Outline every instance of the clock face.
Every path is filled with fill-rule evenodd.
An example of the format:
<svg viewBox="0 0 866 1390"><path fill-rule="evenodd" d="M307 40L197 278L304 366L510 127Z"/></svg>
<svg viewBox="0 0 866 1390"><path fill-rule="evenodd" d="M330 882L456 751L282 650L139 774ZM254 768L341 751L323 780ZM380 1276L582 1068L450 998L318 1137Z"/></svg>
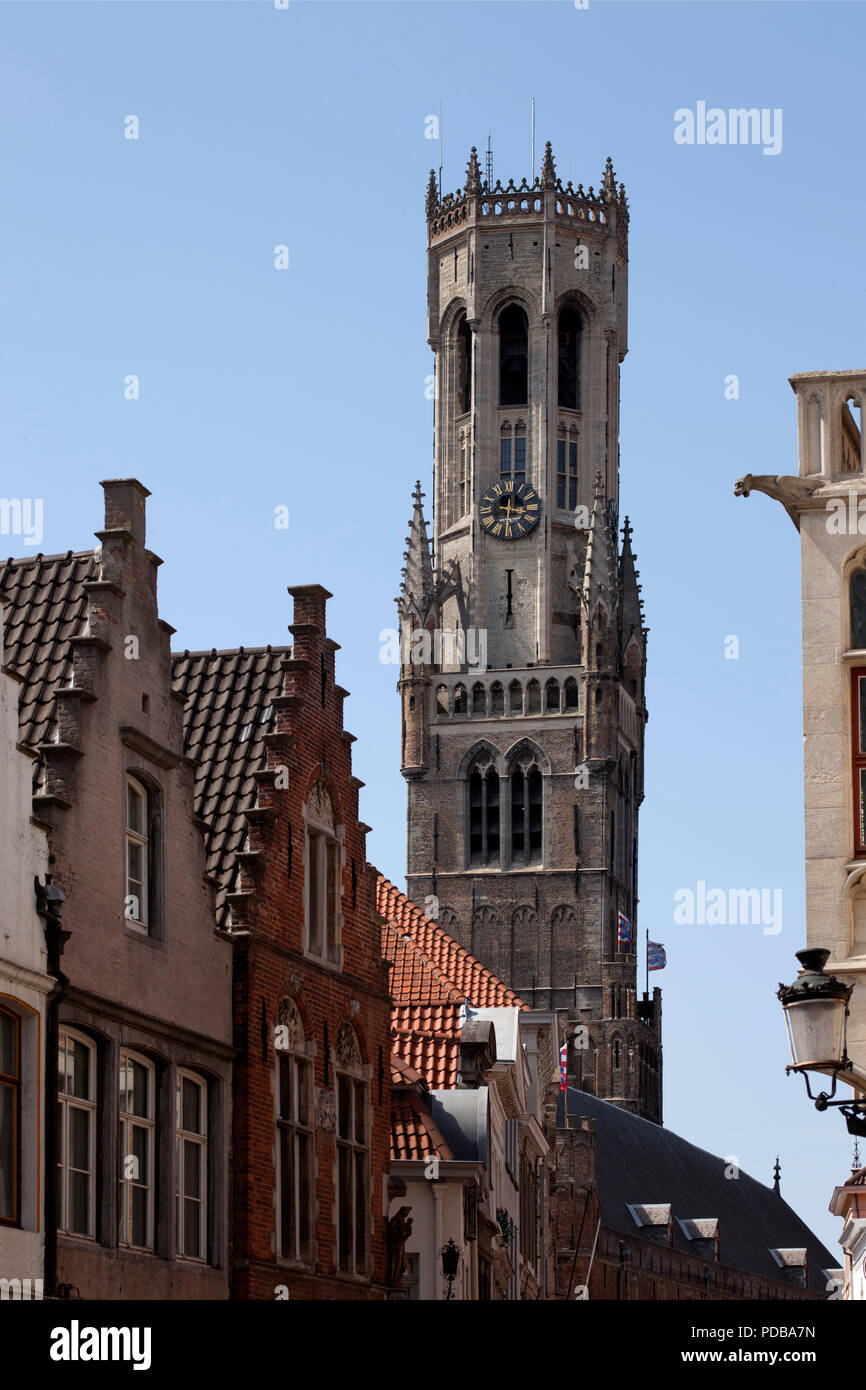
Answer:
<svg viewBox="0 0 866 1390"><path fill-rule="evenodd" d="M513 479L505 479L492 485L482 496L479 511L481 527L491 535L500 540L514 540L526 535L537 525L540 515L540 499L532 487L525 483L516 484Z"/></svg>

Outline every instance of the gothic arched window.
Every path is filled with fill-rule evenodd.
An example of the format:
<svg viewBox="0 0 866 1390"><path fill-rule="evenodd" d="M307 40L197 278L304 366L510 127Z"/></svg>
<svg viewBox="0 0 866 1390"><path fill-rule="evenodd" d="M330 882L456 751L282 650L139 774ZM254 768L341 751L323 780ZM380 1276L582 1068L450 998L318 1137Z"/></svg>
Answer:
<svg viewBox="0 0 866 1390"><path fill-rule="evenodd" d="M559 712L560 704L560 688L557 679L551 679L547 682L546 689L545 705L548 712Z"/></svg>
<svg viewBox="0 0 866 1390"><path fill-rule="evenodd" d="M572 308L565 308L559 313L558 328L558 403L560 408L576 410L580 409L580 353L581 323L579 314Z"/></svg>
<svg viewBox="0 0 866 1390"><path fill-rule="evenodd" d="M457 329L457 367L456 414L464 414L470 411L471 405L472 349L472 334L465 313L460 318Z"/></svg>
<svg viewBox="0 0 866 1390"><path fill-rule="evenodd" d="M527 684L526 693L525 714L536 714L541 712L540 687L538 681L534 679Z"/></svg>
<svg viewBox="0 0 866 1390"><path fill-rule="evenodd" d="M495 681L491 687L491 715L502 715L504 712L504 690L502 685L499 681Z"/></svg>
<svg viewBox="0 0 866 1390"><path fill-rule="evenodd" d="M469 856L471 865L493 865L499 863L500 849L500 794L499 777L490 754L485 751L477 755L470 769L468 780L469 812Z"/></svg>
<svg viewBox="0 0 866 1390"><path fill-rule="evenodd" d="M436 691L436 714L437 718L444 718L449 716L449 694L446 686L440 684Z"/></svg>
<svg viewBox="0 0 866 1390"><path fill-rule="evenodd" d="M486 692L483 684L479 682L473 685L472 692L472 705L471 712L473 717L483 717L486 713Z"/></svg>
<svg viewBox="0 0 866 1390"><path fill-rule="evenodd" d="M462 684L457 684L454 689L454 715L459 716L466 715L467 711L467 699L465 686Z"/></svg>
<svg viewBox="0 0 866 1390"><path fill-rule="evenodd" d="M566 710L577 710L579 706L579 695L577 683L571 676L565 681L565 706Z"/></svg>
<svg viewBox="0 0 866 1390"><path fill-rule="evenodd" d="M516 678L510 683L509 690L509 714L523 715L523 691L520 683Z"/></svg>
<svg viewBox="0 0 866 1390"><path fill-rule="evenodd" d="M515 865L537 863L541 860L542 846L543 789L542 778L531 753L527 751L517 760L510 773L511 841L511 862Z"/></svg>
<svg viewBox="0 0 866 1390"><path fill-rule="evenodd" d="M500 381L499 406L517 406L526 404L528 400L528 321L525 311L517 305L510 305L500 313L498 322L500 349Z"/></svg>

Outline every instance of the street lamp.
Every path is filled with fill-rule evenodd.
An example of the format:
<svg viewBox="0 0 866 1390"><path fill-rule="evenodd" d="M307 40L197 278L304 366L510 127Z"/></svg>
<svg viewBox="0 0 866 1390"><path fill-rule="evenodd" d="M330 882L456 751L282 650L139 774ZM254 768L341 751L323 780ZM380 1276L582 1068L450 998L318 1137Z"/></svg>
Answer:
<svg viewBox="0 0 866 1390"><path fill-rule="evenodd" d="M451 1237L440 1251L443 1278L448 1282L448 1291L445 1299L449 1301L452 1297L452 1287L458 1271L460 1256L460 1249Z"/></svg>
<svg viewBox="0 0 866 1390"><path fill-rule="evenodd" d="M847 1032L848 1002L854 988L823 972L830 953L826 948L808 948L795 953L802 967L794 983L787 986L780 983L777 995L783 1006L792 1060L785 1073L801 1072L806 1082L807 1094L820 1112L832 1105L841 1107L851 1133L866 1134L866 1103L847 1100L833 1100L839 1075L853 1069L847 1054ZM809 1070L832 1075L831 1092L821 1091L817 1097L812 1095L809 1083Z"/></svg>

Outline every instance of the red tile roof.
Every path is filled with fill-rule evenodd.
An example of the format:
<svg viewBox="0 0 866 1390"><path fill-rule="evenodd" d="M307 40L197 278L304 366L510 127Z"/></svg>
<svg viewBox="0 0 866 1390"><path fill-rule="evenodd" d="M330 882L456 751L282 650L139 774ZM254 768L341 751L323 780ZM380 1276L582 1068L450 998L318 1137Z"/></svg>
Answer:
<svg viewBox="0 0 866 1390"><path fill-rule="evenodd" d="M416 1160L435 1156L444 1160L453 1159L453 1154L425 1106L424 1099L412 1090L392 1092L391 1115L391 1159L396 1160Z"/></svg>
<svg viewBox="0 0 866 1390"><path fill-rule="evenodd" d="M449 1089L457 1087L459 1070L459 1042L465 1004L475 1008L508 1006L527 1007L520 998L425 914L381 874L377 881L377 911L384 920L382 931L382 956L392 964L391 979L392 1008L391 1025L394 1052L422 1075L431 1089Z"/></svg>
<svg viewBox="0 0 866 1390"><path fill-rule="evenodd" d="M427 916L382 874L377 879L377 911L384 920L382 948L385 959L393 962L391 990L395 1003L430 1003L450 999L468 1002L474 1008L513 1006L528 1007L517 995Z"/></svg>

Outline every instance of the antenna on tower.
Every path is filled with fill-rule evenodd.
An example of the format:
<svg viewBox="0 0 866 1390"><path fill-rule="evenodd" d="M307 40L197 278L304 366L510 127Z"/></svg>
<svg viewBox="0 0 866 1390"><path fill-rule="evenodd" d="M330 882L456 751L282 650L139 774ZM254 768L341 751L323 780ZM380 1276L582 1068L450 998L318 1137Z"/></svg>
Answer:
<svg viewBox="0 0 866 1390"><path fill-rule="evenodd" d="M439 186L439 198L441 203L442 195L442 185L444 157L444 122L442 102L440 98L439 132L440 142Z"/></svg>
<svg viewBox="0 0 866 1390"><path fill-rule="evenodd" d="M492 180L493 170L492 139L492 135L489 131L488 138L488 145L486 155L486 174L487 190L489 193L492 189L493 179Z"/></svg>
<svg viewBox="0 0 866 1390"><path fill-rule="evenodd" d="M532 181L534 184L535 176L535 100L533 96L531 99L531 159Z"/></svg>

